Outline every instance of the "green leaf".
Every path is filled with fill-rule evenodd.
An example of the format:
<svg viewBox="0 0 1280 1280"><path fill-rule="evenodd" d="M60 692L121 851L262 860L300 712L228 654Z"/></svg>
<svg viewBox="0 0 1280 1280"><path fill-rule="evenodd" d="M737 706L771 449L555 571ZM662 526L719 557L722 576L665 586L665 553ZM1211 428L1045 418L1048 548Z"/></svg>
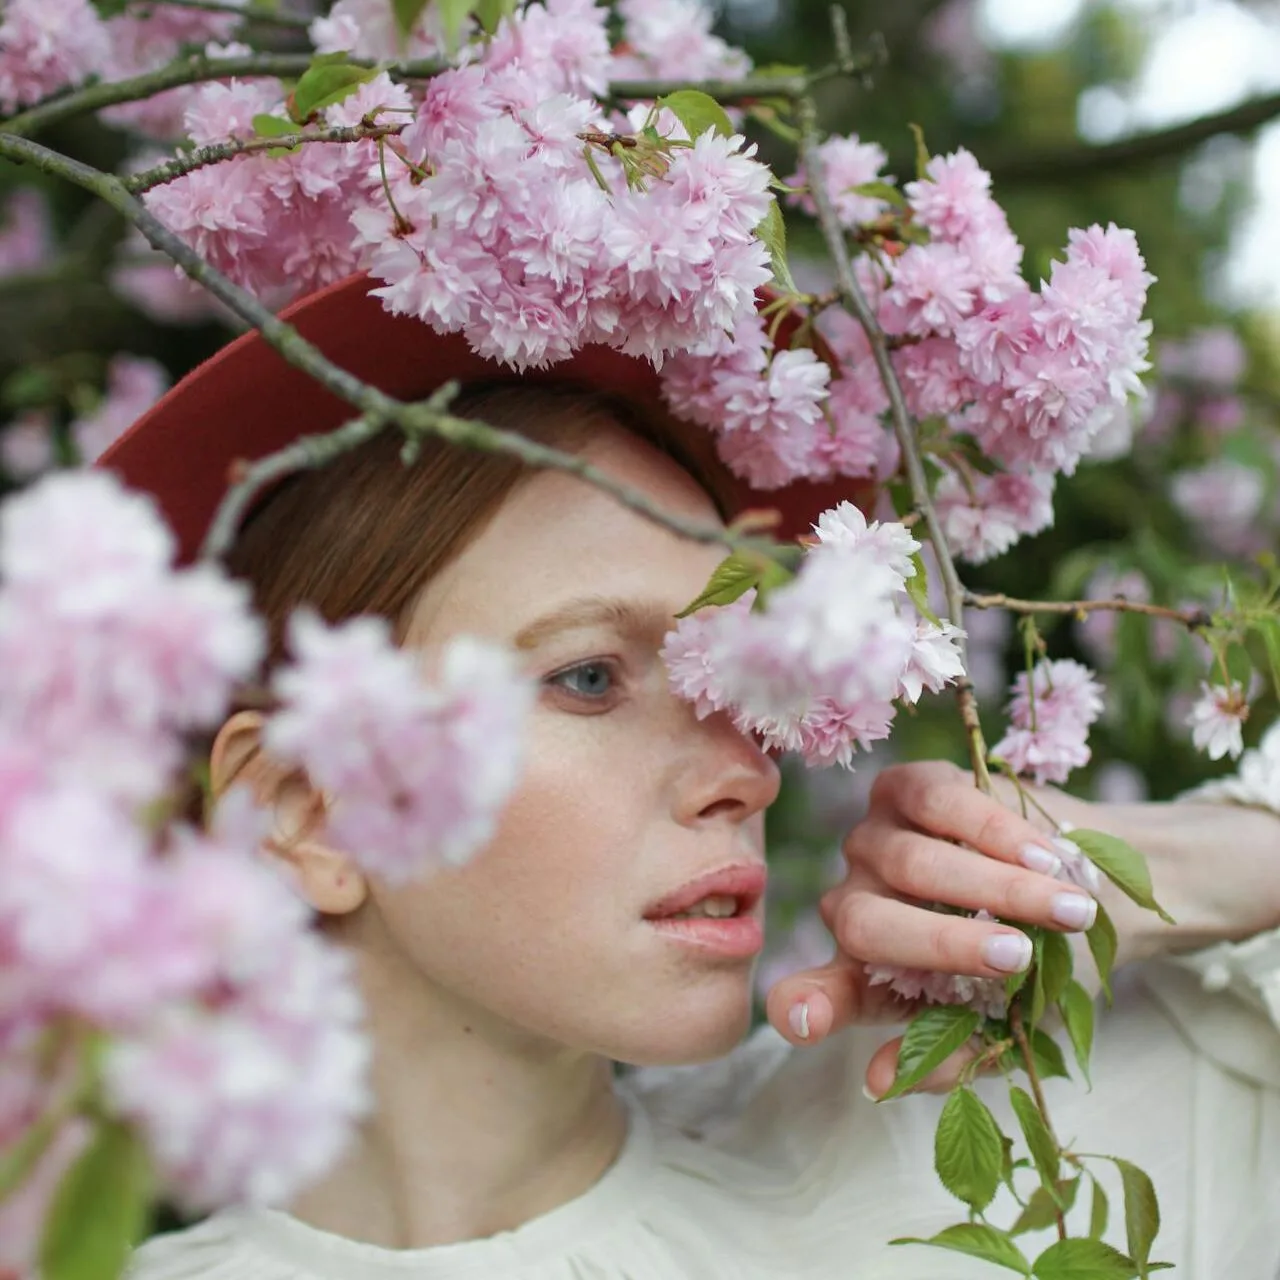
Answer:
<svg viewBox="0 0 1280 1280"><path fill-rule="evenodd" d="M150 1180L144 1146L133 1130L117 1121L103 1122L89 1144L61 1180L46 1220L41 1244L40 1273L44 1280L117 1280L132 1249L145 1230L148 1215Z"/></svg>
<svg viewBox="0 0 1280 1280"><path fill-rule="evenodd" d="M373 79L379 73L376 68L356 66L351 63L346 53L317 55L297 83L289 99L291 117L298 123L307 122L317 111L345 100L363 84Z"/></svg>
<svg viewBox="0 0 1280 1280"><path fill-rule="evenodd" d="M749 556L739 552L734 552L719 564L713 572L707 586L697 598L676 615L679 619L688 616L707 606L728 604L734 602L751 589L759 584L767 566L760 557Z"/></svg>
<svg viewBox="0 0 1280 1280"><path fill-rule="evenodd" d="M1267 656L1273 685L1277 695L1280 695L1280 618L1268 615L1255 622L1254 629L1263 642Z"/></svg>
<svg viewBox="0 0 1280 1280"><path fill-rule="evenodd" d="M734 132L732 124L722 106L711 96L699 90L682 89L657 99L657 106L672 111L684 126L691 139L695 140L712 128L721 136L731 136Z"/></svg>
<svg viewBox="0 0 1280 1280"><path fill-rule="evenodd" d="M922 127L912 121L908 126L915 140L917 179L926 179L926 169L931 158L929 150L926 144Z"/></svg>
<svg viewBox="0 0 1280 1280"><path fill-rule="evenodd" d="M1070 980L1058 1002L1065 1027L1072 1044L1076 1059L1086 1080L1089 1080L1089 1065L1094 1033L1094 1004L1092 998L1082 985L1074 980Z"/></svg>
<svg viewBox="0 0 1280 1280"><path fill-rule="evenodd" d="M1037 1074L1041 1080L1058 1077L1069 1078L1069 1074L1061 1047L1057 1043L1047 1032L1040 1028L1032 1028L1028 1037Z"/></svg>
<svg viewBox="0 0 1280 1280"><path fill-rule="evenodd" d="M1102 1241L1086 1238L1068 1238L1052 1245L1035 1260L1033 1271L1036 1280L1134 1280L1140 1274L1132 1261Z"/></svg>
<svg viewBox="0 0 1280 1280"><path fill-rule="evenodd" d="M397 29L403 42L413 32L429 0L390 0Z"/></svg>
<svg viewBox="0 0 1280 1280"><path fill-rule="evenodd" d="M447 53L451 56L457 51L462 32L476 5L476 0L438 0L438 9ZM411 4L414 0L396 0L397 3ZM406 28L406 34L411 28Z"/></svg>
<svg viewBox="0 0 1280 1280"><path fill-rule="evenodd" d="M906 1237L892 1240L890 1244L926 1244L967 1254L1015 1271L1024 1276L1031 1275L1031 1269L1025 1257L1007 1233L985 1224L977 1223L965 1223L949 1227L929 1239Z"/></svg>
<svg viewBox="0 0 1280 1280"><path fill-rule="evenodd" d="M940 620L930 605L928 597L928 576L927 567L919 551L910 558L916 573L904 580L909 597L920 615L936 626L941 626Z"/></svg>
<svg viewBox="0 0 1280 1280"><path fill-rule="evenodd" d="M906 199L898 189L888 182L876 180L857 184L847 190L853 194L883 201L898 209L906 208Z"/></svg>
<svg viewBox="0 0 1280 1280"><path fill-rule="evenodd" d="M1055 932L1046 932L1041 963L1043 988L1046 1004L1054 1004L1060 999L1068 984L1072 980L1073 956L1070 944L1065 935Z"/></svg>
<svg viewBox="0 0 1280 1280"><path fill-rule="evenodd" d="M1126 1234L1129 1253L1138 1267L1140 1276L1146 1276L1151 1248L1160 1227L1160 1214L1155 1188L1149 1176L1140 1168L1125 1160L1112 1158L1120 1173L1124 1194Z"/></svg>
<svg viewBox="0 0 1280 1280"><path fill-rule="evenodd" d="M907 1026L898 1059L897 1074L890 1088L882 1097L882 1101L898 1096L920 1081L966 1043L979 1027L982 1019L977 1012L962 1006L931 1006L918 1014Z"/></svg>
<svg viewBox="0 0 1280 1280"><path fill-rule="evenodd" d="M1111 976L1118 948L1118 940L1115 928L1105 908L1099 902L1095 922L1087 932L1086 937L1101 979L1101 983L1109 1005L1112 1000Z"/></svg>
<svg viewBox="0 0 1280 1280"><path fill-rule="evenodd" d="M949 1095L940 1117L935 1136L935 1167L942 1182L950 1193L980 1212L993 1199L1001 1178L1003 1155L1002 1135L996 1121L982 1101L969 1088L958 1088Z"/></svg>
<svg viewBox="0 0 1280 1280"><path fill-rule="evenodd" d="M1060 1163L1057 1146L1034 1101L1028 1093L1017 1085L1010 1085L1010 1101L1037 1170L1040 1175L1042 1184L1055 1197Z"/></svg>
<svg viewBox="0 0 1280 1280"><path fill-rule="evenodd" d="M515 0L479 0L474 6L475 15L485 33L491 35L496 32L503 19L512 15L516 8Z"/></svg>
<svg viewBox="0 0 1280 1280"><path fill-rule="evenodd" d="M1166 923L1176 923L1154 899L1150 873L1144 856L1125 841L1102 832L1073 829L1069 836L1111 881L1139 905L1156 912Z"/></svg>
<svg viewBox="0 0 1280 1280"><path fill-rule="evenodd" d="M1043 1186L1035 1188L1024 1210L1010 1230L1010 1234L1015 1235L1029 1231L1046 1229L1055 1225L1059 1212L1067 1213L1074 1204L1081 1175L1058 1181L1053 1195Z"/></svg>
<svg viewBox="0 0 1280 1280"><path fill-rule="evenodd" d="M776 197L771 202L767 213L755 230L756 235L769 251L774 280L780 289L787 293L800 293L791 273L787 257L787 242L785 221Z"/></svg>
<svg viewBox="0 0 1280 1280"><path fill-rule="evenodd" d="M1092 1180L1092 1195L1089 1234L1091 1238L1100 1239L1106 1232L1109 1217L1107 1196L1105 1191L1098 1180L1090 1175Z"/></svg>

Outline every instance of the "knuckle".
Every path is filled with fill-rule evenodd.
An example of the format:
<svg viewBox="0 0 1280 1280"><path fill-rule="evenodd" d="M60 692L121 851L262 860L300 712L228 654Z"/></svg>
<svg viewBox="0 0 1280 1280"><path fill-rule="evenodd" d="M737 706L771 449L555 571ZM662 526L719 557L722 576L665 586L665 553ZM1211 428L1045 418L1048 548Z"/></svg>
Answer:
<svg viewBox="0 0 1280 1280"><path fill-rule="evenodd" d="M928 937L928 945L934 957L937 967L945 971L966 970L971 967L969 952L970 948L966 945L959 921L955 917L937 916L937 922L931 925Z"/></svg>
<svg viewBox="0 0 1280 1280"><path fill-rule="evenodd" d="M937 890L943 874L942 851L935 845L914 839L903 842L893 862L893 881L896 887L914 897L925 899L937 897Z"/></svg>
<svg viewBox="0 0 1280 1280"><path fill-rule="evenodd" d="M869 902L866 894L854 893L848 895L837 907L836 929L837 939L842 949L855 958L864 959L875 958L877 945L873 911L868 910Z"/></svg>
<svg viewBox="0 0 1280 1280"><path fill-rule="evenodd" d="M1014 815L1004 808L993 803L993 807L983 818L979 826L976 837L978 847L985 852L1005 848L1014 843L1016 822Z"/></svg>

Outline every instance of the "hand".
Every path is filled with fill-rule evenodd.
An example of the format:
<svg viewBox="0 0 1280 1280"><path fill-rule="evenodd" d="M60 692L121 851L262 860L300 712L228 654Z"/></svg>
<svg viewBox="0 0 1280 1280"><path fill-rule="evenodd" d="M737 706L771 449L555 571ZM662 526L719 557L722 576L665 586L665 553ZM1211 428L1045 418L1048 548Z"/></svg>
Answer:
<svg viewBox="0 0 1280 1280"><path fill-rule="evenodd" d="M794 1044L814 1043L854 1021L902 1021L914 1006L868 981L864 966L869 962L1001 980L1029 965L1032 947L1027 936L1011 926L940 914L915 903L941 903L1070 933L1086 929L1097 915L1094 899L1082 889L1052 878L1061 863L1046 821L1039 825L976 789L970 776L946 762L931 762L889 767L876 778L866 816L849 834L842 846L847 867L844 881L823 896L819 909L836 942L836 954L829 964L779 981L767 997L769 1021ZM879 1050L868 1068L868 1087L877 1096L887 1089L895 1071L897 1040ZM958 1054L926 1083L926 1087L946 1086L967 1059ZM1062 816L1080 825L1088 805L1065 797Z"/></svg>

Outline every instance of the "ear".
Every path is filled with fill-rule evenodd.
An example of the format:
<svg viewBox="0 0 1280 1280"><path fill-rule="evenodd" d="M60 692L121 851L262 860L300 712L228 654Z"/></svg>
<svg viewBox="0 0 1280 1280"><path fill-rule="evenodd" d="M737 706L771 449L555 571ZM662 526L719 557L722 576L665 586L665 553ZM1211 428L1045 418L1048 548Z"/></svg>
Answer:
<svg viewBox="0 0 1280 1280"><path fill-rule="evenodd" d="M368 896L368 882L346 853L323 842L327 800L323 793L314 788L304 771L278 763L268 755L262 743L263 716L255 711L239 711L229 718L216 735L210 754L211 786L216 798L234 784L249 785L258 804L275 812L274 833L263 845L269 853L285 860L293 869L295 883L308 902L319 912L332 915L348 914L361 906Z"/></svg>

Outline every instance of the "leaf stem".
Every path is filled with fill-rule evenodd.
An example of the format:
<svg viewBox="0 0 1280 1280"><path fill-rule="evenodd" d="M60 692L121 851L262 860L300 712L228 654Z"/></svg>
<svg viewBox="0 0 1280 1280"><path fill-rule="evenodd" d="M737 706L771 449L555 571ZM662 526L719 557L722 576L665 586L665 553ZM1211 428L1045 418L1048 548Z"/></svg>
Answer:
<svg viewBox="0 0 1280 1280"><path fill-rule="evenodd" d="M1041 1082L1035 1066L1034 1057L1023 1020L1021 995L1011 1002L1009 1014L1010 1030L1022 1054L1025 1068L1037 1109L1060 1157L1062 1149L1051 1124ZM1055 1219L1059 1240L1066 1240L1067 1233L1064 1213L1055 1201Z"/></svg>

